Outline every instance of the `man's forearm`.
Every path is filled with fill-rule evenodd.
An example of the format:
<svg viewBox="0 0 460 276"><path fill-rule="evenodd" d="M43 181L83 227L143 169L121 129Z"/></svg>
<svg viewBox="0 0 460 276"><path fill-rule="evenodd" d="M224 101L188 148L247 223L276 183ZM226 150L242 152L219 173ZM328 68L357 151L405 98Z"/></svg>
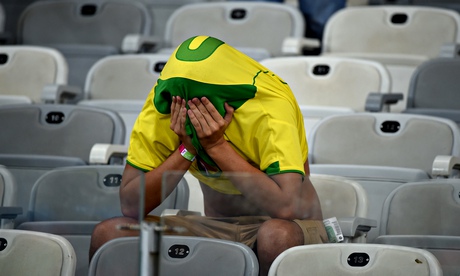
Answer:
<svg viewBox="0 0 460 276"><path fill-rule="evenodd" d="M163 199L162 196L162 190L167 197L175 188L185 172L189 169L191 162L182 157L179 151L175 150L160 166L146 173L139 170L135 169L129 171L125 169L122 186L120 189L120 196L123 215L137 218L139 215L140 189L141 185L140 181L141 177L140 174L144 174L145 188L145 205L144 214L147 214L160 205ZM169 171L176 171L182 173L171 174L166 183L163 183L163 177L164 173Z"/></svg>
<svg viewBox="0 0 460 276"><path fill-rule="evenodd" d="M273 217L289 219L306 217L305 210L310 209L310 202L306 202L307 198L302 190L304 186L302 182L302 176L296 173L292 173L270 177L244 160L227 142L218 145L206 150L210 156L218 165L221 170L231 174L230 179L235 186L242 192L245 197L262 209L266 211L269 215ZM280 182L290 182L286 185ZM241 176L237 175L242 172Z"/></svg>

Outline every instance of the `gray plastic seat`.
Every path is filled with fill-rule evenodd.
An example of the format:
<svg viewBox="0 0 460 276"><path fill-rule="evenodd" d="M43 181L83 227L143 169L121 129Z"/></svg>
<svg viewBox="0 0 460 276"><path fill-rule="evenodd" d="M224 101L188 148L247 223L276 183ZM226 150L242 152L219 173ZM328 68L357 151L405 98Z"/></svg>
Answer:
<svg viewBox="0 0 460 276"><path fill-rule="evenodd" d="M192 237L172 236L165 235L160 237L159 243L160 251L157 256L159 257L159 266L153 268L159 270L159 275L206 275L257 276L259 269L257 258L253 251L248 247L243 244L217 239ZM139 265L139 253L140 249L138 236L129 238L120 238L110 241L105 244L97 251L92 260L90 266L89 276L118 275L138 275L140 270Z"/></svg>
<svg viewBox="0 0 460 276"><path fill-rule="evenodd" d="M460 96L458 92L460 81L456 73L460 68L460 60L451 58L436 58L425 62L418 67L412 76L409 88L407 103L405 113L429 115L443 117L453 120L460 125Z"/></svg>
<svg viewBox="0 0 460 276"><path fill-rule="evenodd" d="M41 176L34 185L31 193L27 220L16 227L19 229L45 232L60 235L68 239L75 249L77 256L77 262L76 275L87 275L89 262L88 255L91 235L96 224L103 220L114 217L122 216L119 195L119 188L124 167L120 165L100 166L89 165L54 169ZM169 208L185 208L188 204L188 187L184 179L165 201L150 214L159 216L163 210Z"/></svg>
<svg viewBox="0 0 460 276"><path fill-rule="evenodd" d="M83 106L67 105L28 104L25 105L0 106L0 123L4 128L0 137L0 164L4 165L13 175L18 185L18 205L27 210L31 190L34 183L43 173L58 167L87 165L92 147L97 143L124 144L125 128L122 120L117 113L109 110L102 110ZM19 223L25 219L24 215L18 217L15 223ZM116 162L123 162L120 158Z"/></svg>
<svg viewBox="0 0 460 276"><path fill-rule="evenodd" d="M109 55L121 53L123 39L128 35L135 34L146 36L150 35L151 17L146 7L139 2L135 1L100 0L91 1L71 0L60 1L50 0L48 1L37 1L29 5L22 13L18 23L18 43L28 45L44 45L58 49L66 58L69 65L69 84L83 88L86 75L92 64L101 58Z"/></svg>
<svg viewBox="0 0 460 276"><path fill-rule="evenodd" d="M428 250L436 256L440 262L445 275L458 275L460 268L460 230L456 222L460 219L460 199L459 195L460 187L460 179L434 179L429 181L424 181L413 183L408 183L397 188L390 194L385 202L382 212L380 235L374 242L378 243L409 246Z"/></svg>

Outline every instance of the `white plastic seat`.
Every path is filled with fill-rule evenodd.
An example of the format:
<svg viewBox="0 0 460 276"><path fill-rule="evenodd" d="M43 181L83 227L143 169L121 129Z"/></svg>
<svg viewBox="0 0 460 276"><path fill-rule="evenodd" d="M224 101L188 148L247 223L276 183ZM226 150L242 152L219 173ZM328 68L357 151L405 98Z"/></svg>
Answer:
<svg viewBox="0 0 460 276"><path fill-rule="evenodd" d="M157 54L143 54L127 55L116 55L107 57L100 60L94 64L88 73L84 93L84 99L78 102L79 105L90 106L97 108L104 108L116 111L122 118L126 127L125 144L128 145L132 128L145 102L145 99L155 84L165 63L169 59L169 55Z"/></svg>
<svg viewBox="0 0 460 276"><path fill-rule="evenodd" d="M0 229L0 269L4 275L38 275L61 276L75 276L76 256L72 245L64 238L60 236L32 231L26 231L10 229Z"/></svg>
<svg viewBox="0 0 460 276"><path fill-rule="evenodd" d="M429 59L437 57L443 52L441 48L460 42L460 16L456 11L447 9L409 5L405 6L399 5L379 5L375 6L358 6L340 10L329 19L326 25L322 45L322 55L329 55L361 58L379 61L386 66L390 73L392 81L392 91L402 93L406 98L411 76L416 68L423 62ZM399 112L405 108L405 99L393 107L392 111ZM451 50L450 56L456 56L455 52Z"/></svg>
<svg viewBox="0 0 460 276"><path fill-rule="evenodd" d="M389 94L391 87L391 80L387 71L384 66L377 62L350 58L316 56L304 57L299 56L297 57L279 57L262 60L261 63L288 83L296 98L304 116L304 121L307 135L309 135L315 123L319 121L320 119L330 115L345 114L365 111L366 101L370 93Z"/></svg>
<svg viewBox="0 0 460 276"><path fill-rule="evenodd" d="M165 31L165 43L164 48L171 48L163 51L170 52L181 43L192 36L203 35L215 37L244 52L255 59L259 60L273 56L280 56L283 52L283 43L286 38L295 38L300 40L304 38L305 23L300 11L291 6L278 3L242 2L231 2L224 2L197 3L184 5L173 12L168 20Z"/></svg>
<svg viewBox="0 0 460 276"><path fill-rule="evenodd" d="M380 221L383 204L387 196L396 188L404 183L425 180L432 178L433 165L439 156L459 156L459 140L460 135L458 127L453 121L436 117L407 114L383 113L354 113L356 114L332 116L325 118L316 125L309 140L309 156L311 173L338 175L353 179L361 184L366 191L369 199L369 209L368 218ZM379 232L378 228L370 230L367 241L371 241L377 237ZM447 170L452 173L451 178L456 171Z"/></svg>
<svg viewBox="0 0 460 276"><path fill-rule="evenodd" d="M439 262L431 253L425 250L408 247L374 244L354 244L330 244L308 245L294 247L287 250L282 253L276 258L271 267L268 276L275 276L325 275L391 275L422 275L439 276L443 275Z"/></svg>
<svg viewBox="0 0 460 276"><path fill-rule="evenodd" d="M53 48L48 47L28 46L10 45L12 46L0 46L0 82L2 88L0 94L0 104L23 103L42 103L45 89L55 90L57 94L58 86L63 87L67 85L68 81L68 65L63 55ZM59 97L63 95L55 95L54 100L58 102L66 100Z"/></svg>

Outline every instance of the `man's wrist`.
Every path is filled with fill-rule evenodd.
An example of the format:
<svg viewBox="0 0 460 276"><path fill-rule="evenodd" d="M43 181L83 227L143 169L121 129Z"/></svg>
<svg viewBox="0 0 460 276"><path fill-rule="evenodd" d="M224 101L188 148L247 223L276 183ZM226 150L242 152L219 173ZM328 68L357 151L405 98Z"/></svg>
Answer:
<svg viewBox="0 0 460 276"><path fill-rule="evenodd" d="M187 160L191 162L193 162L195 159L195 155L188 151L182 143L179 147L179 151L182 157L183 157Z"/></svg>

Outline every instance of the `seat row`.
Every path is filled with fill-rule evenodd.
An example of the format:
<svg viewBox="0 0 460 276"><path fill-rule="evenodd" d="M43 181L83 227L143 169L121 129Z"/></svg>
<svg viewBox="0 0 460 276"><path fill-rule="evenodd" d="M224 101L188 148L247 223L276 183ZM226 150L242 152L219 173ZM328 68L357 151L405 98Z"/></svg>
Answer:
<svg viewBox="0 0 460 276"><path fill-rule="evenodd" d="M150 18L147 9L139 2L114 0L89 3L76 0L65 1L40 1L32 3L23 13L18 25L19 45L51 46L59 50L66 58L70 68L69 84L83 87L88 70L97 60L109 55L125 53L152 52L169 53L182 42L192 36L201 35L214 36L238 48L257 60L284 55L301 55L308 50L320 49L321 54L354 57L379 61L389 70L393 80L391 90L405 93L408 84L403 78L411 74L416 66L422 62L439 55L456 56L455 46L459 41L460 15L453 10L422 6L350 6L339 11L328 20L322 42L304 37L305 22L299 10L289 5L283 4L252 2L208 2L183 5L178 8L170 15L164 28L164 35L156 36L151 34ZM125 22L122 27L118 26L119 22Z"/></svg>
<svg viewBox="0 0 460 276"><path fill-rule="evenodd" d="M406 269L403 271L419 271L420 275L441 275L439 269L443 269L445 275L454 275L460 268L457 261L460 254L458 230L454 222L458 217L458 193L460 186L458 179L434 179L409 183L400 186L391 192L385 201L380 218L379 237L373 241L366 240L366 234L376 227L375 219L369 219L368 206L373 204L372 200L359 182L345 177L314 174L310 178L318 193L325 218L336 217L347 242L339 246L311 247L293 249L296 255L314 254L323 250L327 253L342 251L348 256L355 252L361 253L366 252L373 257L372 262L365 262L355 265L343 263L339 255L329 255L332 267L328 266L329 271L336 269L343 270L346 275L360 271L384 270L387 275L394 275L388 269ZM90 236L94 225L100 220L119 215L118 191L119 177L123 167L117 166L80 166L52 170L41 177L34 186L28 210L29 221L19 225L16 229L45 233L62 237L69 241L76 258L76 275L107 275L113 271L116 275L135 274L139 269L140 254L139 238L128 238L118 239L103 246L94 257L89 269L87 256ZM241 244L205 238L182 237L162 235L157 237L162 243L158 252L160 268L167 272L171 269L179 273L185 269L195 271L220 272L219 275L257 275L257 260L250 249ZM196 207L188 205L190 185L187 181L182 181L168 205L161 206L165 208L194 209ZM289 275L303 271L304 262L295 262L290 265L285 264L276 275ZM393 257L382 255L375 250L388 251L399 250ZM2 182L6 183L11 180L6 169L2 168ZM187 247L189 251L183 255L171 253L173 249L179 250ZM391 268L384 264L390 260L385 258L389 258L396 267ZM325 268L313 266L312 271L318 272ZM220 263L209 263L210 258L215 258ZM315 257L316 263L323 258L321 254ZM229 270L221 269L231 264L233 268ZM5 260L0 251L0 264ZM432 254L419 250L413 248L425 249ZM160 215L161 208L156 210L155 214ZM417 265L417 257L423 265ZM392 245L405 246L400 248Z"/></svg>
<svg viewBox="0 0 460 276"><path fill-rule="evenodd" d="M433 58L419 65L409 78L408 91L404 93L397 93L391 90L392 79L384 65L379 62L348 57L328 56L295 56L263 59L261 63L279 76L290 85L304 116L305 127L308 135L317 121L325 116L367 111L382 112L424 114L448 118L460 124L457 87L459 83L455 73L460 67L460 60L453 58ZM87 76L83 91L66 83L66 75L67 69L65 61L59 53L50 48L19 46L0 46L0 61L2 56L6 62L0 66L0 76L2 91L0 98L0 104L25 103L65 103L114 110L122 117L126 127L124 143L128 145L130 130L144 104L145 98L154 85L169 57L165 54L116 55L104 58L92 66ZM38 66L44 70L38 71L34 66Z"/></svg>
<svg viewBox="0 0 460 276"><path fill-rule="evenodd" d="M411 227L401 223L381 224L389 196L408 182L428 182L438 187L408 193L415 196L419 205L395 205L393 213L401 215L412 214L417 230L409 230L404 234L455 236L455 220L449 216L457 214L458 188L438 185L436 178L455 178L458 174L460 136L458 126L451 120L430 116L390 113L356 113L346 115L330 116L320 121L313 129L309 140L311 172L315 174L346 177L350 181L356 182L366 193L363 204L354 197L360 193L352 190L345 192L340 188L326 188L326 184L317 184L325 217L359 216L376 222L360 224L355 220L342 221L343 230L348 232L348 237L365 237L366 242L376 242L384 230L395 229L395 234ZM112 216L121 215L119 208L118 189L123 168L121 160L115 161L104 160L100 169L90 167L93 144L110 143L123 143L123 124L115 112L73 105L27 105L0 106L0 117L5 127L2 132L0 163L4 165L16 183L16 198L4 197L6 207L20 206L24 212L14 220L14 227L32 230L28 225L40 230L64 235L70 239L71 235L78 236L75 248L83 256L87 256L88 234L85 242L81 243L81 233L90 233L98 220ZM200 198L198 185L192 176L186 175L185 180L192 187L187 190L194 195L181 206L169 205L169 207L202 212L203 208ZM432 224L420 226L418 216L429 215ZM68 224L68 220L81 220L86 217L90 222ZM126 154L126 146L115 156L120 158ZM442 195L444 200L434 200L433 194ZM361 213L357 211L364 204L366 210ZM87 269L87 262L83 262L81 269ZM16 214L5 213L9 219ZM436 205L448 203L446 208ZM411 196L402 196L405 201ZM430 239L420 238L426 243ZM358 236L356 229L362 232Z"/></svg>

